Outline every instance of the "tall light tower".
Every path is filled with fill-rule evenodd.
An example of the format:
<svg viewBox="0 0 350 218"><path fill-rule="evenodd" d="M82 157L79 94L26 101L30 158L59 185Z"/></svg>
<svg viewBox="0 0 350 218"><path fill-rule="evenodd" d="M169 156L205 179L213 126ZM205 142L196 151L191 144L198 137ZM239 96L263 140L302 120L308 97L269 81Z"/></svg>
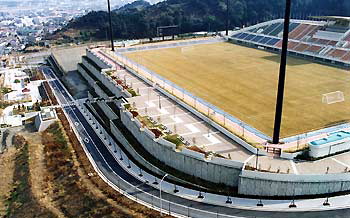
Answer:
<svg viewBox="0 0 350 218"><path fill-rule="evenodd" d="M226 0L226 36L228 36L229 26L229 0Z"/></svg>
<svg viewBox="0 0 350 218"><path fill-rule="evenodd" d="M285 16L284 21L284 29L283 38L282 49L280 65L278 88L276 105L275 120L274 125L273 140L273 144L277 144L279 143L281 124L282 118L283 104L284 96L286 69L287 58L289 30L290 21L291 7L291 0L286 0Z"/></svg>
<svg viewBox="0 0 350 218"><path fill-rule="evenodd" d="M111 45L112 49L110 50L114 51L114 47L113 32L112 24L111 13L110 4L110 0L107 0L108 6L109 22L109 29L110 35Z"/></svg>

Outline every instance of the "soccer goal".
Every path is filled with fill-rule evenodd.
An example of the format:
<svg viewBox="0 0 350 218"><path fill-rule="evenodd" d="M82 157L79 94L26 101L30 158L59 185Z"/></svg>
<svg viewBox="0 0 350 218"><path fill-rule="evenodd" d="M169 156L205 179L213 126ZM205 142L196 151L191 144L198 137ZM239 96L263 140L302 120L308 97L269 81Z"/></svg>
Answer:
<svg viewBox="0 0 350 218"><path fill-rule="evenodd" d="M345 101L344 94L342 91L338 91L334 92L328 93L322 95L322 103L327 104L332 104L341 102Z"/></svg>

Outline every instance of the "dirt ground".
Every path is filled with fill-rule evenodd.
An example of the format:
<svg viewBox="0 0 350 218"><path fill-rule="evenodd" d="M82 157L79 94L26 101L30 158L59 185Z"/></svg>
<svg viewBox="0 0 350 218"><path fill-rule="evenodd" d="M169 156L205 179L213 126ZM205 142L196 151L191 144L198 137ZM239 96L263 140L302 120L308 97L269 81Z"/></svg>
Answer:
<svg viewBox="0 0 350 218"><path fill-rule="evenodd" d="M216 43L191 46L184 49L180 47L176 48L162 49L128 53L128 57L189 91L199 97L204 99L261 131L270 136L272 135L278 75L279 69L279 55L256 49L249 48L229 43ZM288 61L284 109L282 125L282 136L286 137L321 128L350 120L350 114L347 109L350 105L350 72L348 71L303 60L289 57ZM322 103L322 94L341 90L345 95L345 102L328 105Z"/></svg>
<svg viewBox="0 0 350 218"><path fill-rule="evenodd" d="M66 133L60 123L56 123L43 133L37 133L28 125L25 131L21 131L14 142L17 147L10 147L4 154L0 155L0 168L2 172L0 175L0 217L26 218L37 217L114 217L128 218L131 217L157 217L158 212L152 210L131 201L108 186L94 171L81 146L71 132ZM59 116L64 116L60 112ZM66 126L66 120L63 120Z"/></svg>
<svg viewBox="0 0 350 218"><path fill-rule="evenodd" d="M4 154L0 155L0 167L1 171L0 176L0 217L4 217L6 213L7 208L6 201L10 195L10 190L12 190L13 177L14 171L14 166L16 154L16 148L12 147L11 146Z"/></svg>

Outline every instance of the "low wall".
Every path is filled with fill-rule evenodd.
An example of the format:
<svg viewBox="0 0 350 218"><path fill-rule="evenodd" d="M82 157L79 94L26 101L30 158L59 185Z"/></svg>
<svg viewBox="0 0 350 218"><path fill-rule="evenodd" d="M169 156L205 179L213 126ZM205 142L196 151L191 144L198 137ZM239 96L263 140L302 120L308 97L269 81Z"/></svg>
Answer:
<svg viewBox="0 0 350 218"><path fill-rule="evenodd" d="M92 52L91 50L87 49L86 50L86 56L95 62L97 65L103 69L111 68L112 67L107 64L109 63L107 63L102 59L101 59Z"/></svg>
<svg viewBox="0 0 350 218"><path fill-rule="evenodd" d="M290 196L313 195L341 192L350 190L350 173L330 174L307 174L302 175L288 174L281 174L261 172L243 170L239 180L238 192L243 195L268 196Z"/></svg>
<svg viewBox="0 0 350 218"><path fill-rule="evenodd" d="M101 97L105 99L109 99L109 96L103 91L105 90L103 90L95 83L93 86L94 89L97 94Z"/></svg>
<svg viewBox="0 0 350 218"><path fill-rule="evenodd" d="M97 79L101 81L102 77L101 72L92 65L86 60L83 57L82 62L82 64L94 75Z"/></svg>
<svg viewBox="0 0 350 218"><path fill-rule="evenodd" d="M86 69L83 69L79 64L77 67L78 72L82 75L83 75L84 79L86 79L89 84L89 85L93 86L93 83L94 85L96 81L95 81L89 76L85 70Z"/></svg>
<svg viewBox="0 0 350 218"><path fill-rule="evenodd" d="M118 118L117 114L107 105L105 101L97 101L97 103L104 112L108 118L108 119L113 120Z"/></svg>
<svg viewBox="0 0 350 218"><path fill-rule="evenodd" d="M143 146L149 153L165 164L186 174L214 183L237 187L238 183L239 175L243 166L242 162L233 161L220 158L206 159L203 154L191 150L185 149L181 151L177 151L175 145L163 139L156 139L153 133L147 129L140 128L139 121L132 118L130 112L126 111L121 112L121 120L126 127Z"/></svg>
<svg viewBox="0 0 350 218"><path fill-rule="evenodd" d="M82 64L102 83L116 96L118 97L122 96L126 98L131 97L131 95L127 92L126 92L119 88L118 87L117 83L114 81L109 77L108 77L103 73L99 71L87 61L83 59ZM94 85L96 81L94 81L91 77L86 74L83 74L87 76L87 81L88 81L90 85ZM85 72L84 68L83 70L78 64L78 68L79 72ZM89 57L94 56L96 60L97 58L94 54L90 52L89 55L90 53Z"/></svg>

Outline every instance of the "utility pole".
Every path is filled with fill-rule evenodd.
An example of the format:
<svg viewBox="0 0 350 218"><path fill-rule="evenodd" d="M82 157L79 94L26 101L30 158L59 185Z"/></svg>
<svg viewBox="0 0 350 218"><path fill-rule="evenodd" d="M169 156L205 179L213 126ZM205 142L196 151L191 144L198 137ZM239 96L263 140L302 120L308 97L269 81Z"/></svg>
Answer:
<svg viewBox="0 0 350 218"><path fill-rule="evenodd" d="M280 133L282 117L283 105L284 94L285 84L286 68L287 58L288 44L289 26L290 22L291 4L291 0L286 0L285 16L284 21L284 30L283 37L282 50L279 76L278 89L276 105L275 120L274 125L273 140L273 144L278 144L279 142Z"/></svg>
<svg viewBox="0 0 350 218"><path fill-rule="evenodd" d="M114 47L113 32L112 24L111 13L110 4L110 0L107 0L108 6L109 22L109 29L110 35L111 45L112 49L110 50L114 51Z"/></svg>

